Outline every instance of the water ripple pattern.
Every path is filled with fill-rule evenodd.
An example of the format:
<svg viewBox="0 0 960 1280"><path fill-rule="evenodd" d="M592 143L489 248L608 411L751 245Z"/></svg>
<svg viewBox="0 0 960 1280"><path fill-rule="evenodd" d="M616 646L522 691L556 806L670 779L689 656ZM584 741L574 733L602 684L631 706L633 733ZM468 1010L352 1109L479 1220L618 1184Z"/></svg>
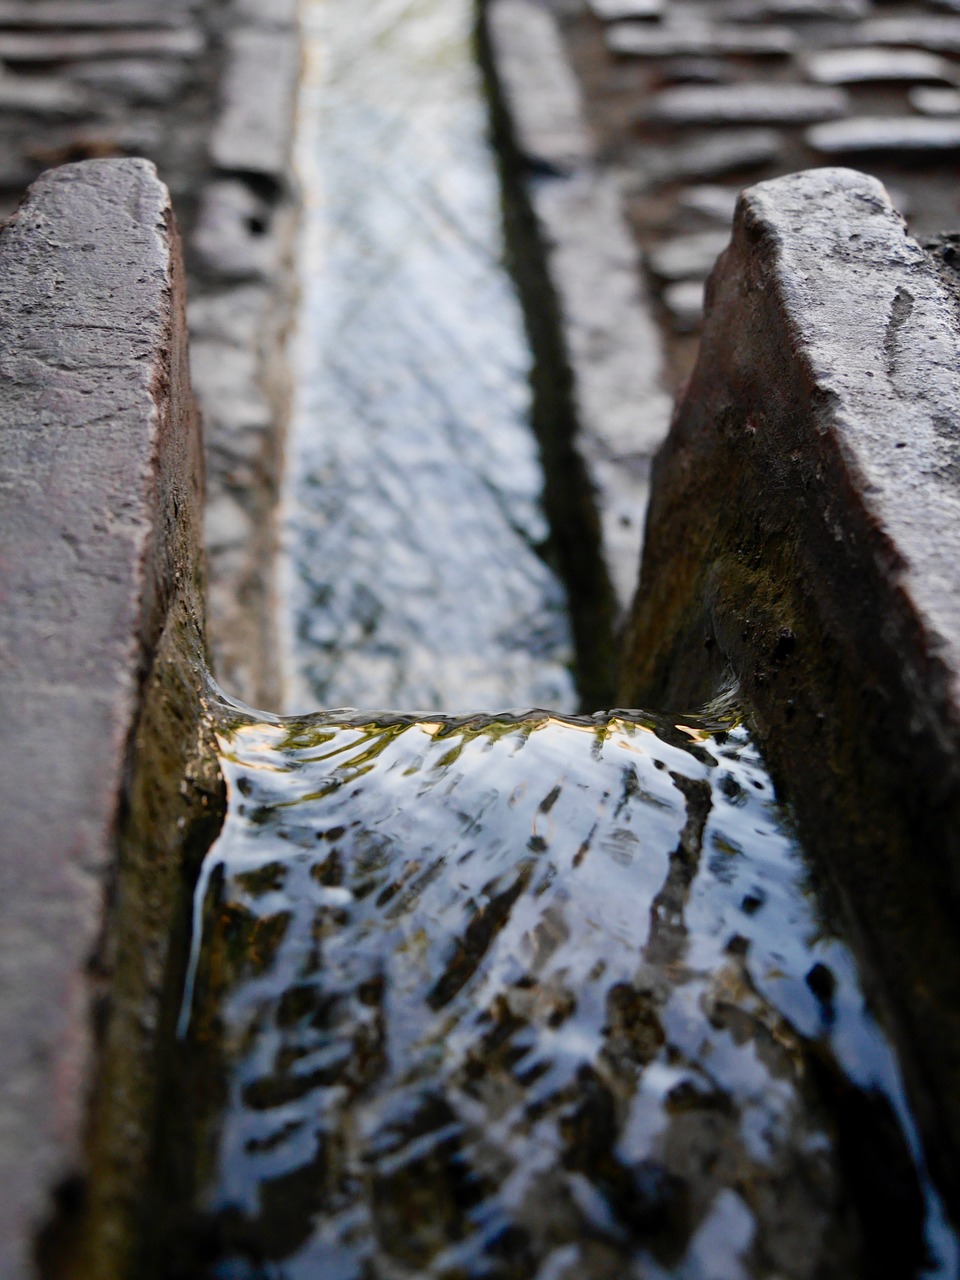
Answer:
<svg viewBox="0 0 960 1280"><path fill-rule="evenodd" d="M287 704L295 707L375 705L470 710L529 705L574 706L564 589L537 552L548 536L540 505L542 475L529 423L528 358L518 303L502 261L499 192L472 46L470 0L309 0L305 7L307 68L300 108L298 158L306 199L301 271L303 291L297 348L301 382L288 447L281 573L285 583Z"/></svg>
<svg viewBox="0 0 960 1280"><path fill-rule="evenodd" d="M209 1271L192 1258L163 1274L301 1280L626 1280L813 1280L954 1275L955 1246L927 1177L892 1050L871 1013L850 951L825 922L783 810L745 730L737 725L616 715L576 718L540 712L523 717L322 716L263 724L237 717L221 729L222 763L230 794L227 822L206 863L197 899L197 944L181 1022L186 1097L213 1097L202 1122L195 1206Z"/></svg>

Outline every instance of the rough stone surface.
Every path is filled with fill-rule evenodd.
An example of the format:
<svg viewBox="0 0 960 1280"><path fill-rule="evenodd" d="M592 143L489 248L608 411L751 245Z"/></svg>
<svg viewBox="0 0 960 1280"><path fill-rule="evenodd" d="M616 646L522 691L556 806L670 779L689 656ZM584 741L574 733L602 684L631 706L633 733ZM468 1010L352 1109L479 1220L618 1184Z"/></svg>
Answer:
<svg viewBox="0 0 960 1280"><path fill-rule="evenodd" d="M52 1212L54 1192L77 1187L85 1168L86 1111L93 1085L93 1010L105 964L107 896L116 888L118 838L131 745L138 720L141 690L174 604L188 598L195 615L200 597L197 528L202 474L198 423L187 373L183 281L169 198L150 163L131 159L66 166L41 178L0 234L0 319L5 337L0 369L0 512L4 549L0 565L0 694L2 698L0 802L4 823L0 876L0 1067L5 1089L0 1108L0 1274L6 1280L30 1274L35 1234Z"/></svg>
<svg viewBox="0 0 960 1280"><path fill-rule="evenodd" d="M878 181L848 170L820 169L761 184L743 194L730 247L711 276L701 354L655 471L641 580L622 695L629 705L696 705L732 679L738 682L811 845L858 923L896 1013L915 1106L954 1213L960 1200L960 967L955 924L960 898L960 448L960 305L948 245L937 260L909 238Z"/></svg>

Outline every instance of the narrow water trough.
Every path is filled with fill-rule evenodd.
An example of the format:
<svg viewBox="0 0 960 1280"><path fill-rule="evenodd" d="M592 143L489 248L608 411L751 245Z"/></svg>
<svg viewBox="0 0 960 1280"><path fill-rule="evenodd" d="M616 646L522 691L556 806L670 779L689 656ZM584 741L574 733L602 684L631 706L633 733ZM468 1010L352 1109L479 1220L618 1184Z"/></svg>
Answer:
<svg viewBox="0 0 960 1280"><path fill-rule="evenodd" d="M198 435L185 369L178 247L162 185L141 161L71 166L38 186L0 252L33 262L59 313L71 291L83 340L61 336L49 308L28 323L15 289L0 298L31 378L12 382L6 450L47 447L48 492L68 493L78 457L97 440L97 414L61 421L96 364L101 312L143 338L126 363L118 346L108 385L137 391L126 412L136 513L122 485L55 512L54 542L82 552L62 573L81 595L91 569L120 584L113 687L91 734L77 717L64 726L63 757L87 760L99 741L111 744L79 845L60 838L83 791L82 778L38 801L22 783L6 803L26 815L4 864L11 920L21 902L60 921L83 905L68 951L17 950L22 930L0 935L0 973L9 975L24 1044L5 1047L29 1108L0 1104L4 1178L19 1188L4 1212L4 1276L376 1280L481 1278L738 1280L955 1277L960 1257L934 1173L949 1188L949 1133L930 1162L929 1081L900 1065L901 1028L828 874L831 848L811 863L751 734L762 702L736 669L737 646L715 636L687 686L713 695L707 707L577 712L563 566L543 513L521 310L502 267L494 161L487 147L468 7L380 0L358 11L330 0L310 9L300 155L307 187L306 276L298 354L303 380L290 442L284 525L287 686L292 703L368 705L282 717L244 708L218 689L203 660ZM683 663L703 637L699 595L679 600L661 645ZM627 677L638 684L650 666L669 686L669 655L639 641L648 597L641 592ZM24 618L42 614L42 578L0 568ZM45 705L42 615L31 646L16 651L38 705ZM88 653L78 641L64 668L78 697ZM66 1012L52 1034L30 1012L44 998ZM768 735L790 794L789 734ZM14 478L26 521L34 482L25 466ZM355 154L363 138L381 147L376 169ZM50 635L70 634L68 592ZM131 536L85 544L92 526ZM108 234L105 259L82 247ZM114 316L111 289L131 302Z"/></svg>

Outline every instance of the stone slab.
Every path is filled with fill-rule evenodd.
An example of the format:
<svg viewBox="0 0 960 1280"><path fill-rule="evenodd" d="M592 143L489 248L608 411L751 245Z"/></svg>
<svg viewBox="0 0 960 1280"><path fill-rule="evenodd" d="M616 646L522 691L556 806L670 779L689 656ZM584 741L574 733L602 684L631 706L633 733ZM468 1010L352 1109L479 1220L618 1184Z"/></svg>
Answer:
<svg viewBox="0 0 960 1280"><path fill-rule="evenodd" d="M802 833L859 929L898 1035L913 1100L938 1178L955 1216L960 1200L960 956L955 923L960 906L960 298L956 277L908 236L879 181L849 170L824 168L763 183L743 193L730 246L710 278L701 354L655 467L641 578L622 690L626 704L692 708L733 685L751 710L780 783L795 805Z"/></svg>
<svg viewBox="0 0 960 1280"><path fill-rule="evenodd" d="M40 178L0 234L0 322L5 336L0 363L0 705L0 810L5 824L0 859L0 1161L0 1278L32 1276L36 1235L54 1214L56 1196L82 1193L88 1107L94 1082L94 1003L100 1000L97 972L117 865L118 832L142 687L175 596L199 589L188 543L199 514L201 468L198 427L187 376L182 275L168 194L148 161L110 160L65 166Z"/></svg>
<svg viewBox="0 0 960 1280"><path fill-rule="evenodd" d="M221 109L210 141L210 154L215 165L223 170L262 175L281 183L286 177L289 169L299 50L295 35L288 31L247 27L234 32L229 41L221 92Z"/></svg>
<svg viewBox="0 0 960 1280"><path fill-rule="evenodd" d="M924 115L938 117L960 117L960 88L918 87L909 92L909 101L914 110Z"/></svg>
<svg viewBox="0 0 960 1280"><path fill-rule="evenodd" d="M632 19L639 20L659 20L667 10L665 0L589 0L590 10L603 21L615 21Z"/></svg>
<svg viewBox="0 0 960 1280"><path fill-rule="evenodd" d="M858 19L867 16L870 10L869 0L732 0L723 7L723 16L731 20L751 22L765 22L788 19Z"/></svg>
<svg viewBox="0 0 960 1280"><path fill-rule="evenodd" d="M655 58L670 58L682 56L700 56L789 57L797 47L797 37L789 28L769 26L755 29L747 25L709 25L692 23L670 27L652 27L647 24L622 22L613 24L606 30L606 41L612 53L626 57Z"/></svg>
<svg viewBox="0 0 960 1280"><path fill-rule="evenodd" d="M638 253L623 219L619 177L599 171L580 95L552 17L532 0L495 0L488 8L490 43L502 99L510 121L512 145L539 162L536 174L525 174L525 193L537 245L527 244L529 253L543 255L561 331L559 347L551 358L568 363L569 372L543 370L554 388L572 376L571 392L576 425L574 444L595 497L604 565L620 609L625 610L632 595L650 457L665 432L671 403L662 386L662 359L656 327L639 273ZM546 118L540 86L547 76L556 88L551 96L563 105L555 119ZM533 304L540 316L550 313L542 297ZM557 510L553 523L569 521L569 516Z"/></svg>
<svg viewBox="0 0 960 1280"><path fill-rule="evenodd" d="M194 5L188 0L170 0L162 6L142 0L0 0L0 25L28 28L62 27L101 29L150 26L177 26L182 24L185 16Z"/></svg>
<svg viewBox="0 0 960 1280"><path fill-rule="evenodd" d="M767 83L720 85L686 85L670 88L652 96L642 108L641 119L669 125L754 124L807 124L834 119L845 114L850 103L843 90L821 85L778 85L774 88Z"/></svg>
<svg viewBox="0 0 960 1280"><path fill-rule="evenodd" d="M880 17L867 20L845 34L844 44L848 40L864 45L886 45L912 47L938 52L960 52L960 17L943 17L921 13L905 17Z"/></svg>
<svg viewBox="0 0 960 1280"><path fill-rule="evenodd" d="M827 156L850 156L868 153L888 153L939 154L960 150L960 118L881 117L877 116L837 120L814 126L806 132L806 141L811 148Z"/></svg>
<svg viewBox="0 0 960 1280"><path fill-rule="evenodd" d="M647 252L647 260L650 270L660 279L668 281L679 281L706 278L728 241L728 232L724 230L700 232L674 238L658 245Z"/></svg>
<svg viewBox="0 0 960 1280"><path fill-rule="evenodd" d="M905 82L916 84L956 84L957 74L951 63L938 55L922 50L879 47L823 50L808 56L805 62L808 77L818 83L831 85Z"/></svg>
<svg viewBox="0 0 960 1280"><path fill-rule="evenodd" d="M44 32L0 30L0 60L15 62L58 62L101 57L119 57L145 55L156 57L195 57L203 51L205 44L203 33L198 28L186 26L170 30L160 28L112 29L93 32L63 30L56 28Z"/></svg>

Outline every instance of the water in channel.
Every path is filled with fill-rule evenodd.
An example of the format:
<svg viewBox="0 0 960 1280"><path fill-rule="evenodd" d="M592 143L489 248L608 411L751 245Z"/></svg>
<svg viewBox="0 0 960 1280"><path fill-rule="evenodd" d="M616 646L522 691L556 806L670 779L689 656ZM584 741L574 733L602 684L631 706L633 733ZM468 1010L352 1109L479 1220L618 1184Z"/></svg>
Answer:
<svg viewBox="0 0 960 1280"><path fill-rule="evenodd" d="M288 704L420 707L418 714L330 711L288 719L254 714L210 693L229 810L196 887L191 957L180 1012L154 1269L167 1280L864 1280L954 1276L958 1252L924 1163L894 1054L868 1003L853 956L823 911L789 822L746 730L734 715L680 719L627 712L575 717L564 591L539 552L546 540L519 309L501 264L498 193L470 40L471 0L307 0L299 159L307 199L299 353L302 378L289 445L283 526ZM477 708L535 705L555 711L478 713Z"/></svg>
<svg viewBox="0 0 960 1280"><path fill-rule="evenodd" d="M816 1280L955 1275L956 1248L924 1166L893 1052L871 1012L850 951L822 915L786 815L744 727L733 719L676 721L629 712L574 718L546 712L459 718L335 713L295 719L262 719L220 706L218 735L230 809L197 888L194 947L180 1018L181 1089L195 1116L188 1159L191 1211L168 1240L165 1276L307 1280L625 1280Z"/></svg>
<svg viewBox="0 0 960 1280"><path fill-rule="evenodd" d="M450 711L536 705L574 708L570 636L562 585L537 552L549 533L540 506L542 478L529 422L529 360L518 302L503 264L498 181L486 134L486 110L471 47L472 0L308 0L303 9L306 49L297 156L306 198L298 353L300 384L288 446L283 540L286 704L290 709L345 705L417 707Z"/></svg>

